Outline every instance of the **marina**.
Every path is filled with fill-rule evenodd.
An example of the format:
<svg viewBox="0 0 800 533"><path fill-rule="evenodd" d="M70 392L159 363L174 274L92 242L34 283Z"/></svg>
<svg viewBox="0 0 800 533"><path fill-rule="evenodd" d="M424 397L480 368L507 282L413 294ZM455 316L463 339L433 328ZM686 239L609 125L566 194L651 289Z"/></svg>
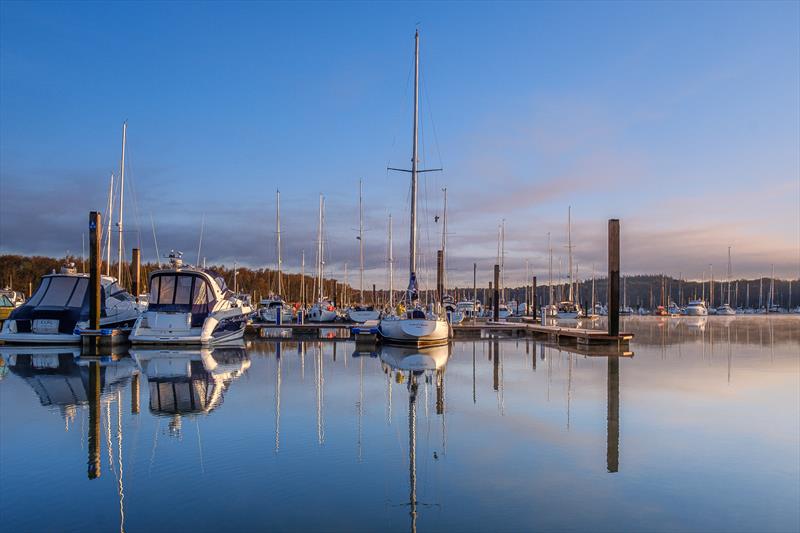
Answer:
<svg viewBox="0 0 800 533"><path fill-rule="evenodd" d="M800 533L800 39L800 2L390 2L81 2L0 2L0 526L8 532L383 532Z"/></svg>

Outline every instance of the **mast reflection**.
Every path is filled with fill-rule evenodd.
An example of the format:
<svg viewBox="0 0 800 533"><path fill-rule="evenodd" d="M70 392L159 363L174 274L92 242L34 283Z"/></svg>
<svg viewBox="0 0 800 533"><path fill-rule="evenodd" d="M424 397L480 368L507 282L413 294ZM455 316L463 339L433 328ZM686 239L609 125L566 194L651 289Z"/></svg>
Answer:
<svg viewBox="0 0 800 533"><path fill-rule="evenodd" d="M101 397L120 398L121 390L136 374L136 366L131 358L114 354L101 357L81 357L80 348L72 346L47 346L43 347L5 346L0 348L4 365L9 371L23 379L35 392L42 406L58 408L68 430L80 407L88 406L89 417L87 475L90 480L101 476Z"/></svg>
<svg viewBox="0 0 800 533"><path fill-rule="evenodd" d="M396 382L401 383L406 382L409 394L408 409L409 455L409 501L410 531L416 532L418 515L417 510L419 504L416 492L416 433L417 399L420 375L426 383L435 378L437 399L437 414L443 415L445 408L444 383L444 370L450 355L450 344L442 346L425 348L419 348L388 346L382 346L380 350L380 357L386 373L393 374Z"/></svg>

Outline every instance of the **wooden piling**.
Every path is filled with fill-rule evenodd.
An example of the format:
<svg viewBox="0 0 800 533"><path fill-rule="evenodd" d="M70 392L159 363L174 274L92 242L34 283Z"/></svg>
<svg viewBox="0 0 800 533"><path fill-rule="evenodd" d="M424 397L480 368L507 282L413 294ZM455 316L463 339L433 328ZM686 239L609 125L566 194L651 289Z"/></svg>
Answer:
<svg viewBox="0 0 800 533"><path fill-rule="evenodd" d="M609 219L608 224L608 334L611 336L619 336L619 296L620 274L620 226L619 219Z"/></svg>
<svg viewBox="0 0 800 533"><path fill-rule="evenodd" d="M499 320L499 302L500 298L499 289L500 267L498 264L494 264L494 283L493 306L493 318L494 322Z"/></svg>
<svg viewBox="0 0 800 533"><path fill-rule="evenodd" d="M141 265L140 264L140 248L132 248L132 258L131 262L132 274L131 278L132 280L132 290L134 298L138 303L139 299L139 295L141 291L140 278Z"/></svg>
<svg viewBox="0 0 800 533"><path fill-rule="evenodd" d="M101 305L101 285L100 281L101 271L100 232L102 227L101 222L101 216L99 212L93 211L89 214L90 244L90 303L89 328L93 330L100 330Z"/></svg>
<svg viewBox="0 0 800 533"><path fill-rule="evenodd" d="M100 449L101 445L100 428L101 416L100 409L101 387L101 368L99 362L91 361L89 365L88 395L89 411L88 446L88 478L93 480L101 476L101 456ZM93 260L90 267L94 267L95 264ZM98 215L99 220L99 213L93 213Z"/></svg>
<svg viewBox="0 0 800 533"><path fill-rule="evenodd" d="M537 299L536 295L537 285L537 277L533 276L532 280L531 299L531 305L528 307L531 311L532 316L535 321L537 312Z"/></svg>

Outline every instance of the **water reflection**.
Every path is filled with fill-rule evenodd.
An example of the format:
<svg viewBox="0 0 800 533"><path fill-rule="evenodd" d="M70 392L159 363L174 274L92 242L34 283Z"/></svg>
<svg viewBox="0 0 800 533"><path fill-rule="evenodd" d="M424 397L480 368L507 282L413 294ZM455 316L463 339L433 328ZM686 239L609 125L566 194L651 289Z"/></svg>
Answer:
<svg viewBox="0 0 800 533"><path fill-rule="evenodd" d="M409 483L409 502L410 530L415 533L417 529L417 510L419 503L417 499L416 445L417 415L417 397L420 378L426 383L436 380L436 409L437 415L444 416L444 371L451 352L450 344L442 346L426 348L410 348L387 346L381 347L380 356L384 371L389 376L394 375L395 381L399 384L406 382L408 393Z"/></svg>
<svg viewBox="0 0 800 533"><path fill-rule="evenodd" d="M233 381L245 373L250 366L250 362L243 344L237 346L172 349L139 348L131 349L130 354L146 377L149 385L149 410L153 415L170 417L170 433L176 436L181 436L182 417L200 414L208 414L222 405L225 392Z"/></svg>
<svg viewBox="0 0 800 533"><path fill-rule="evenodd" d="M798 425L798 322L736 317L732 320L702 319L627 319L622 327L635 333L635 358L629 352L599 352L519 338L490 338L425 349L372 346L339 341L250 339L245 346L207 350L135 350L131 353L92 359L71 348L0 348L8 375L0 384L4 452L10 456L37 456L24 467L7 461L3 479L18 488L7 502L14 509L35 495L64 517L75 500L59 500L55 493L97 498L98 507L119 515L120 529L145 529L157 516L165 529L208 529L210 512L205 497L184 494L173 504L164 497L181 486L212 482L227 498L215 502L214 516L225 516L231 529L365 530L370 529L492 529L502 519L506 530L659 529L660 519L678 529L736 530L738 523L718 510L771 498L776 503L769 515L757 507L747 507L746 530L758 522L767 530L791 530L797 515L780 509L799 492L788 482L799 479L795 465ZM7 512L9 530L46 530L47 518ZM66 529L117 529L108 512L95 523L79 518ZM44 440L60 444L50 455L35 448ZM180 519L169 514L173 505L181 506ZM51 410L58 418L30 416ZM197 441L180 436L197 431Z"/></svg>

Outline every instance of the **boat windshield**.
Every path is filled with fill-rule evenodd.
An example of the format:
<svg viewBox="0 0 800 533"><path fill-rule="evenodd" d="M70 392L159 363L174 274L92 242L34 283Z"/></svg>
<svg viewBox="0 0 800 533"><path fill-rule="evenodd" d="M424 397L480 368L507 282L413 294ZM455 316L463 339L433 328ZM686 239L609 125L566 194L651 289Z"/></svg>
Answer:
<svg viewBox="0 0 800 533"><path fill-rule="evenodd" d="M88 278L73 276L52 276L44 278L28 303L31 306L41 306L82 308L89 281Z"/></svg>
<svg viewBox="0 0 800 533"><path fill-rule="evenodd" d="M6 295L2 294L0 294L0 307L13 307L13 303L11 301Z"/></svg>
<svg viewBox="0 0 800 533"><path fill-rule="evenodd" d="M213 309L214 296L211 289L202 277L194 274L180 274L166 273L152 276L150 281L149 304L149 309L154 311L206 313Z"/></svg>

